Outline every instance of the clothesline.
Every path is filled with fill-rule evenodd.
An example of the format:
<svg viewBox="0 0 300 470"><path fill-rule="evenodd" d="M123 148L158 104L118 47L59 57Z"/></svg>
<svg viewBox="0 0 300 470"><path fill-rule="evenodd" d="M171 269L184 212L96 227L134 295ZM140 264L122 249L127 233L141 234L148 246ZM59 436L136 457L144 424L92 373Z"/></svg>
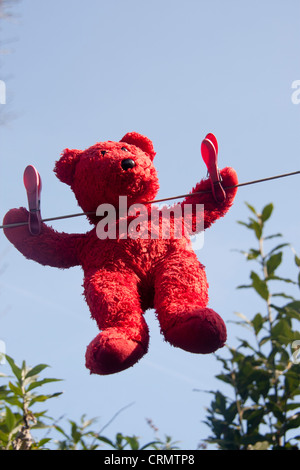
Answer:
<svg viewBox="0 0 300 470"><path fill-rule="evenodd" d="M298 171L292 172L264 178L250 181L242 183L239 183L236 185L224 188L225 189L232 189L249 185L251 185L268 181L300 174L300 170ZM206 191L202 191L180 195L175 196L166 198L158 199L150 201L145 201L144 204L150 204L163 202L172 200L179 199L186 197L195 196L201 194L206 194L211 192L211 189ZM42 222L47 222L64 219L82 216L85 215L95 215L95 212L82 212L78 213L42 219ZM28 220L27 222L23 222L4 225L0 226L0 229L17 227L21 226L28 225Z"/></svg>

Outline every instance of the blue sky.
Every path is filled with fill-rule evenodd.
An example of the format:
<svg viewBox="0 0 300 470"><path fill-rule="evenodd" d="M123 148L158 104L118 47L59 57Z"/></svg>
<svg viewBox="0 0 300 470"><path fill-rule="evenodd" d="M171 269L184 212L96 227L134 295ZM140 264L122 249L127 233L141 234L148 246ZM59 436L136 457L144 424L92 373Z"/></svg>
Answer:
<svg viewBox="0 0 300 470"><path fill-rule="evenodd" d="M26 206L26 196L22 181L23 169L29 164L35 165L43 178L42 213L45 218L79 211L75 199L69 188L58 181L53 172L54 163L64 148L86 148L98 141L119 140L127 131L137 131L152 139L157 153L155 160L160 180L159 197L167 197L188 192L207 173L200 154L200 142L208 132L213 132L219 141L219 166L234 166L241 182L299 170L300 133L300 106L292 102L292 82L300 79L300 3L296 0L276 1L200 0L126 1L70 0L46 2L27 0L15 5L13 18L2 23L1 36L10 53L1 57L1 78L7 85L7 103L2 111L13 116L1 129L0 208L1 217L12 207ZM51 403L51 414L77 419L84 413L89 417L99 416L99 429L122 407L133 402L106 430L111 437L116 431L142 436L144 441L154 437L144 418L151 418L162 434L170 434L181 443L181 448L192 449L210 432L202 422L211 396L192 389L212 390L222 386L213 376L221 370L214 356L198 356L173 348L163 341L152 310L145 313L151 334L149 354L133 368L110 377L90 376L84 365L85 348L98 332L82 296L82 274L79 267L64 272L25 260L1 234L1 262L5 269L1 276L0 340L5 341L8 354L20 362L24 359L31 365L42 362L51 365L48 375L65 380L54 389L64 390L64 395ZM273 202L276 210L269 226L270 233L281 231L300 253L299 176L241 188L229 214L205 233L204 248L196 254L206 267L210 290L210 306L223 316L228 325L228 343L232 345L241 333L231 322L235 311L242 311L250 316L261 308L260 302L244 291L237 291L236 286L247 281L250 267L234 249L248 248L255 241L236 221L248 217L244 202L248 201L260 210L266 203ZM88 222L81 218L55 222L54 228L66 232L84 232L90 228Z"/></svg>

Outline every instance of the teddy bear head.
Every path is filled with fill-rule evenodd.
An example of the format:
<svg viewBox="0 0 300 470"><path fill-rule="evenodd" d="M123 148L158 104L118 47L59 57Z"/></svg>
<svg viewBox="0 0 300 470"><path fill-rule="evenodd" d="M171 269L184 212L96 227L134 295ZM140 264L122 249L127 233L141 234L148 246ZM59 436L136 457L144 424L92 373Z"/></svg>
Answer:
<svg viewBox="0 0 300 470"><path fill-rule="evenodd" d="M155 153L151 140L135 132L126 134L119 142L110 141L97 143L84 151L65 149L60 159L56 162L54 171L59 180L69 185L74 193L80 207L86 212L96 212L98 206L105 203L111 204L117 208L119 203L119 196L127 196L128 205L150 201L154 199L159 189L157 173L153 163ZM98 220L96 216L88 215L91 224L96 224Z"/></svg>

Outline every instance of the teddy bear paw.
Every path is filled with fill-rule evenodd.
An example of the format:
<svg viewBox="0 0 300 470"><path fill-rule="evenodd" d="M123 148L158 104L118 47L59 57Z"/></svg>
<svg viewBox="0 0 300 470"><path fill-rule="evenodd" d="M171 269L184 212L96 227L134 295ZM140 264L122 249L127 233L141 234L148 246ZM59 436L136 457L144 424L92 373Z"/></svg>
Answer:
<svg viewBox="0 0 300 470"><path fill-rule="evenodd" d="M193 353L197 353L206 354L211 353L224 346L227 336L225 324L220 316L210 308L200 308L189 314L178 317L175 323L165 331L164 335L166 340L172 345Z"/></svg>
<svg viewBox="0 0 300 470"><path fill-rule="evenodd" d="M17 208L8 211L4 217L3 221L4 231L7 238L13 243L29 235L30 235L28 228L28 224L29 212L24 208L15 209ZM4 227L15 224L20 224L20 226L6 228Z"/></svg>
<svg viewBox="0 0 300 470"><path fill-rule="evenodd" d="M128 338L125 333L115 328L110 328L97 335L87 348L86 355L86 366L92 374L106 375L116 373L126 369L134 365L147 351L147 347L145 347L139 342Z"/></svg>

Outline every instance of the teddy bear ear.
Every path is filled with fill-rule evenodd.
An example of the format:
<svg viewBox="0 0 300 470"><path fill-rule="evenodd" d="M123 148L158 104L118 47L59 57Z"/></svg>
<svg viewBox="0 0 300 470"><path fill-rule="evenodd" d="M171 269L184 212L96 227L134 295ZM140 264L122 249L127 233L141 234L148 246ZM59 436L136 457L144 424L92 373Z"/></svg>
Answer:
<svg viewBox="0 0 300 470"><path fill-rule="evenodd" d="M79 161L80 155L83 152L80 150L75 150L65 149L62 153L61 158L55 163L54 171L59 180L66 184L71 185L73 181L76 165Z"/></svg>
<svg viewBox="0 0 300 470"><path fill-rule="evenodd" d="M155 153L152 141L148 138L138 133L134 132L129 132L119 141L134 145L139 148L150 156L152 162L155 156L157 154Z"/></svg>

